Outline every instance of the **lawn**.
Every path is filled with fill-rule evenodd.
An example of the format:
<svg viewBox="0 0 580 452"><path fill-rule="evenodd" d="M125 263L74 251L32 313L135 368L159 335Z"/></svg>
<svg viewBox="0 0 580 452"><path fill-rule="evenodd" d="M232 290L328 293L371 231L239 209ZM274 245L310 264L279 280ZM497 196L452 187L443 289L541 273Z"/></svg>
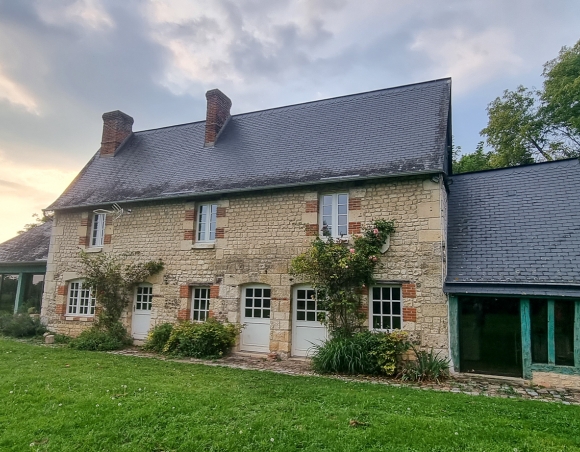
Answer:
<svg viewBox="0 0 580 452"><path fill-rule="evenodd" d="M233 369L39 346L0 338L0 451L7 451L289 451L361 451L366 450L415 451L580 451L580 407L521 400L499 399L350 382L321 377L297 377L264 372Z"/></svg>

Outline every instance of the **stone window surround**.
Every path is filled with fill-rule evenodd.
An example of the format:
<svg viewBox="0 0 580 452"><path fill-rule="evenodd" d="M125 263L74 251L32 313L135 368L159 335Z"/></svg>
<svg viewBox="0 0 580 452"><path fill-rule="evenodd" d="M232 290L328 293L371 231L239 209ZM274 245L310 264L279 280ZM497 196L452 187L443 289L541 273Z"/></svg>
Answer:
<svg viewBox="0 0 580 452"><path fill-rule="evenodd" d="M205 321L209 318L210 308L210 285L205 286L193 286L190 288L191 292L191 322L201 322ZM206 308L202 309L202 304L205 303L205 307ZM196 300L198 302L198 306L196 309Z"/></svg>
<svg viewBox="0 0 580 452"><path fill-rule="evenodd" d="M200 245L214 244L216 236L217 212L218 205L214 202L210 202L208 203L202 203L198 204L197 209L196 234L196 239L195 244ZM205 221L202 221L202 209L209 208L209 212L205 213ZM202 233L206 238L201 239ZM211 237L213 232L213 240Z"/></svg>
<svg viewBox="0 0 580 452"><path fill-rule="evenodd" d="M83 288L84 279L76 279L67 282L68 287L67 296L66 309L65 316L68 317L72 316L77 317L94 317L96 312L96 300L91 291L89 290L88 300L89 302L87 314L79 312L82 306L80 304L82 291L87 290ZM77 294L73 298L73 290L76 290ZM73 306L75 308L75 312L69 312ZM78 284L77 288L74 284Z"/></svg>

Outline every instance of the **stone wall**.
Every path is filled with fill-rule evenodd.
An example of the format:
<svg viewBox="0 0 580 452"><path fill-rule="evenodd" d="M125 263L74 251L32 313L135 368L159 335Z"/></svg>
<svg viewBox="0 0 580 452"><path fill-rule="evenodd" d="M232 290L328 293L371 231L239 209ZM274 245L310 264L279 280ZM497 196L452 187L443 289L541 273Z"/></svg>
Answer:
<svg viewBox="0 0 580 452"><path fill-rule="evenodd" d="M162 259L166 265L163 273L153 278L153 307L150 326L189 317L191 288L197 286L211 287L210 314L221 320L241 322L240 300L244 284L264 283L271 287L272 309L270 324L270 350L287 356L291 349L291 292L296 281L288 274L289 263L293 257L306 250L318 228L317 202L322 193L349 193L349 231L356 234L362 226L380 218L395 221L396 231L391 238L390 247L382 259L385 265L376 278L384 283L400 285L403 289L404 329L410 331L424 345L448 354L447 303L442 288L445 243L442 229L446 221L446 196L441 182L433 182L427 177L390 179L354 185L329 185L296 189L276 190L233 195L214 201L218 206L215 244L195 243L196 207L195 202L171 201L160 203L137 203L123 207L132 209L115 220L109 215L105 232L107 239L102 249L93 249L87 246L90 211L56 212L51 241L42 311L51 331L76 336L92 319L66 316L67 282L81 277L79 251L114 253L131 253L130 259L141 261ZM130 331L131 309L122 317Z"/></svg>
<svg viewBox="0 0 580 452"><path fill-rule="evenodd" d="M580 390L580 375L576 375L548 372L542 372L532 371L532 384L550 388L567 388Z"/></svg>

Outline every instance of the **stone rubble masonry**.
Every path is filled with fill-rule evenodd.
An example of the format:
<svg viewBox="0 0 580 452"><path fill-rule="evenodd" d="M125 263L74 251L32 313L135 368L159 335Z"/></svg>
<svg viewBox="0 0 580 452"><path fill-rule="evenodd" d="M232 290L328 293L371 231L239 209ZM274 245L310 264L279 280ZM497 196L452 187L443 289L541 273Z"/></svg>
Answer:
<svg viewBox="0 0 580 452"><path fill-rule="evenodd" d="M92 214L90 210L56 211L50 244L42 311L49 328L53 332L75 336L88 326L88 320L64 316L60 307L67 304L67 293L58 289L74 279L82 277L79 250L126 255L127 263L162 259L165 267L162 273L149 279L154 290L150 326L191 318L191 287L210 287L210 314L219 321L243 322L241 301L246 285L265 284L271 288L271 309L269 350L283 357L290 355L292 339L292 292L298 281L287 272L292 258L307 250L318 230L318 201L321 193L332 191L349 194L350 206L348 222L365 226L377 219L393 220L396 228L390 240L390 246L381 259L383 265L376 278L402 287L404 312L403 327L425 346L448 355L447 299L442 290L442 252L444 248L440 204L446 209L442 185L431 181L427 176L368 181L358 186L341 183L331 186L285 189L235 194L215 200L220 213L217 219L215 243L195 243L195 234L184 240L184 231L194 231L197 204L192 201L137 202L126 207L131 209L107 226L106 233L113 236L112 242L96 250L78 243L80 224ZM132 309L128 307L123 314L122 321L131 332Z"/></svg>
<svg viewBox="0 0 580 452"><path fill-rule="evenodd" d="M580 375L570 375L551 372L540 372L532 371L532 380L533 384L550 388L566 388L580 390Z"/></svg>

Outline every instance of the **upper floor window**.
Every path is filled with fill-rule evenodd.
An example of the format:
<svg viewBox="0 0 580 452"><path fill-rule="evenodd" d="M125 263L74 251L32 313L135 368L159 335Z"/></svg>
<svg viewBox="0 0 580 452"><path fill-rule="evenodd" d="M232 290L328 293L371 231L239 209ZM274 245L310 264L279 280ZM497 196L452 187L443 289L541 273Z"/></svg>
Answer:
<svg viewBox="0 0 580 452"><path fill-rule="evenodd" d="M94 214L93 217L91 229L91 237L90 246L97 247L102 247L104 243L105 228L106 218L106 214L103 213L99 214Z"/></svg>
<svg viewBox="0 0 580 452"><path fill-rule="evenodd" d="M209 287L195 287L192 292L192 298L191 315L193 321L204 321L208 319L209 313L210 291Z"/></svg>
<svg viewBox="0 0 580 452"><path fill-rule="evenodd" d="M328 237L339 238L348 234L348 194L344 193L336 193L334 194L327 194L322 196L320 202L321 206L320 213L321 234Z"/></svg>
<svg viewBox="0 0 580 452"><path fill-rule="evenodd" d="M72 315L70 314L76 315L91 316L95 314L95 299L89 287L86 287L83 280L77 280L69 283L67 310L67 314Z"/></svg>
<svg viewBox="0 0 580 452"><path fill-rule="evenodd" d="M217 204L200 204L198 211L197 238L197 242L211 242L215 241L216 224Z"/></svg>
<svg viewBox="0 0 580 452"><path fill-rule="evenodd" d="M370 296L370 305L369 310L372 329L388 331L402 328L402 299L400 287L383 287L373 287Z"/></svg>

